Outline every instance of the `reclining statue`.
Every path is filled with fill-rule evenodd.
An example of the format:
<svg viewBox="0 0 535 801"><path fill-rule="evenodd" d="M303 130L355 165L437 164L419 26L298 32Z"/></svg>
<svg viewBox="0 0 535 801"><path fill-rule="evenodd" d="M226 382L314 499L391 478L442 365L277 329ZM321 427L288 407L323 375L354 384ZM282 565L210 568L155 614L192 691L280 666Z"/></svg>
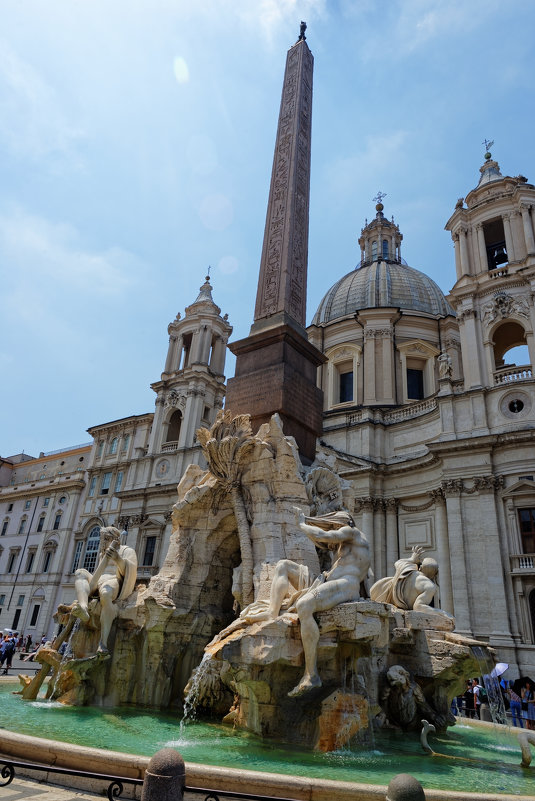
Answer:
<svg viewBox="0 0 535 801"><path fill-rule="evenodd" d="M279 561L276 566L270 590L270 601L257 601L242 611L240 618L248 623L278 618L282 608L286 611L295 610L299 617L305 662L305 671L300 683L287 694L291 697L299 696L313 688L320 687L322 683L317 668L317 650L320 633L314 617L314 613L331 609L339 604L360 599L360 584L366 579L370 563L370 548L361 531L357 529L351 515L343 510L308 519L299 508L295 507L299 527L316 545L325 546L334 552L332 566L315 578L310 575L307 566L286 559Z"/></svg>
<svg viewBox="0 0 535 801"><path fill-rule="evenodd" d="M420 546L414 546L410 558L401 559L395 562L395 572L394 576L383 578L374 583L370 589L370 597L372 601L387 603L401 609L427 612L447 618L453 621L453 617L443 610L435 608L432 604L435 598L438 587L436 581L438 573L438 565L435 559L428 557L421 559L424 549Z"/></svg>
<svg viewBox="0 0 535 801"><path fill-rule="evenodd" d="M117 614L116 602L127 598L134 589L137 573L137 555L133 548L120 544L120 531L112 526L100 528L100 560L93 574L83 568L75 571L75 587L77 599L70 608L71 614L86 623L90 620L89 599L93 596L98 596L101 605L100 614L100 640L97 653L108 653L108 639L112 623Z"/></svg>

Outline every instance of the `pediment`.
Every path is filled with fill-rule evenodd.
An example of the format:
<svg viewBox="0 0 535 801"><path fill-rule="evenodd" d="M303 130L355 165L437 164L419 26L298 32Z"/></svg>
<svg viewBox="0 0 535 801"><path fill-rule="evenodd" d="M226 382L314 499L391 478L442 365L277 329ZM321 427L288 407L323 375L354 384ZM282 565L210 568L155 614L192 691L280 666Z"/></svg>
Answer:
<svg viewBox="0 0 535 801"><path fill-rule="evenodd" d="M165 527L165 522L157 519L153 517L148 517L139 527L140 529L157 528L159 529Z"/></svg>
<svg viewBox="0 0 535 801"><path fill-rule="evenodd" d="M503 498L517 498L520 496L535 496L535 481L523 479L518 481L510 487L502 495Z"/></svg>

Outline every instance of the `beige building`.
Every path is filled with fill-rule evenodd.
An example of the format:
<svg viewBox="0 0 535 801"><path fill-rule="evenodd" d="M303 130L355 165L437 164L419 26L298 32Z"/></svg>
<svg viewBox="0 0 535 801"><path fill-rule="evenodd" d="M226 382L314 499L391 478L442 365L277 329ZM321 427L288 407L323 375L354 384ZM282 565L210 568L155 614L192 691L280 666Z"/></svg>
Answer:
<svg viewBox="0 0 535 801"><path fill-rule="evenodd" d="M44 634L50 634L54 627L52 616L59 602L61 586L68 568L68 558L72 548L74 531L81 512L82 497L86 486L86 470L92 445L87 444L33 458L22 454L0 460L0 629L11 628L31 635L34 642Z"/></svg>
<svg viewBox="0 0 535 801"><path fill-rule="evenodd" d="M524 675L535 671L535 386L531 370L535 359L535 247L534 234L535 188L522 177L505 177L487 152L478 186L460 200L446 226L455 242L457 281L447 299L429 277L405 264L400 253L402 237L397 225L383 216L383 204L378 202L376 218L361 231L361 265L339 280L325 295L308 329L309 338L329 359L318 371L325 399L323 444L336 457L339 471L349 483L357 520L373 542L375 577L392 574L395 560L411 551L412 545L424 545L440 564L440 605L456 617L457 629L496 646L500 658Z"/></svg>

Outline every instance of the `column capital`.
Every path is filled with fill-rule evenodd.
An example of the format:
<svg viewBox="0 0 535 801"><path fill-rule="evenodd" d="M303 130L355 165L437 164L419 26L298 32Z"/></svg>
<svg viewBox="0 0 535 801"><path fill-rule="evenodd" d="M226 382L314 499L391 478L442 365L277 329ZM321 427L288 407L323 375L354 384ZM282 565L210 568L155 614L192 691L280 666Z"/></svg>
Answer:
<svg viewBox="0 0 535 801"><path fill-rule="evenodd" d="M463 490L463 480L460 478L456 479L449 479L442 482L441 487L444 493L444 497L450 497L459 496Z"/></svg>

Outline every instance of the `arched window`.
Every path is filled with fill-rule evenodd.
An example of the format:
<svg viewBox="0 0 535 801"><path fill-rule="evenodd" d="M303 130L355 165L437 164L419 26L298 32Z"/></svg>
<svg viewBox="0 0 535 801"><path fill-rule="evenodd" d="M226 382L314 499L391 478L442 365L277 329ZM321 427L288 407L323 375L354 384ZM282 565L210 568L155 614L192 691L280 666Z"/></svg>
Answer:
<svg viewBox="0 0 535 801"><path fill-rule="evenodd" d="M519 366L529 365L530 361L524 328L518 322L512 321L507 321L498 327L493 335L494 347L495 369L498 370Z"/></svg>
<svg viewBox="0 0 535 801"><path fill-rule="evenodd" d="M388 240L384 239L383 238L382 245L382 253L383 259L387 259L389 254L388 249Z"/></svg>
<svg viewBox="0 0 535 801"><path fill-rule="evenodd" d="M108 454L110 455L114 455L117 453L118 447L118 437L114 437L111 441L109 447Z"/></svg>
<svg viewBox="0 0 535 801"><path fill-rule="evenodd" d="M377 260L378 248L378 244L376 240L372 242L372 261L376 261Z"/></svg>
<svg viewBox="0 0 535 801"><path fill-rule="evenodd" d="M42 514L39 519L37 528L37 532L41 532L43 529L45 520L45 516L46 515Z"/></svg>
<svg viewBox="0 0 535 801"><path fill-rule="evenodd" d="M6 533L8 528L9 522L9 518L6 518L3 522L1 531L0 536L5 536Z"/></svg>
<svg viewBox="0 0 535 801"><path fill-rule="evenodd" d="M98 442L97 458L99 458L102 456L104 445L104 441L102 440Z"/></svg>
<svg viewBox="0 0 535 801"><path fill-rule="evenodd" d="M125 452L128 450L129 443L130 439L130 435L125 435L122 441L122 451Z"/></svg>
<svg viewBox="0 0 535 801"><path fill-rule="evenodd" d="M168 428L167 433L166 442L177 442L179 438L182 421L182 415L179 410L175 410L171 416L168 424Z"/></svg>
<svg viewBox="0 0 535 801"><path fill-rule="evenodd" d="M60 528L62 513L58 512L56 515L53 526L53 530L57 530Z"/></svg>
<svg viewBox="0 0 535 801"><path fill-rule="evenodd" d="M96 525L90 530L87 542L83 565L83 568L92 573L95 569L100 545L100 526Z"/></svg>
<svg viewBox="0 0 535 801"><path fill-rule="evenodd" d="M18 532L19 536L20 535L24 534L26 526L27 521L27 517L23 517L20 522Z"/></svg>

